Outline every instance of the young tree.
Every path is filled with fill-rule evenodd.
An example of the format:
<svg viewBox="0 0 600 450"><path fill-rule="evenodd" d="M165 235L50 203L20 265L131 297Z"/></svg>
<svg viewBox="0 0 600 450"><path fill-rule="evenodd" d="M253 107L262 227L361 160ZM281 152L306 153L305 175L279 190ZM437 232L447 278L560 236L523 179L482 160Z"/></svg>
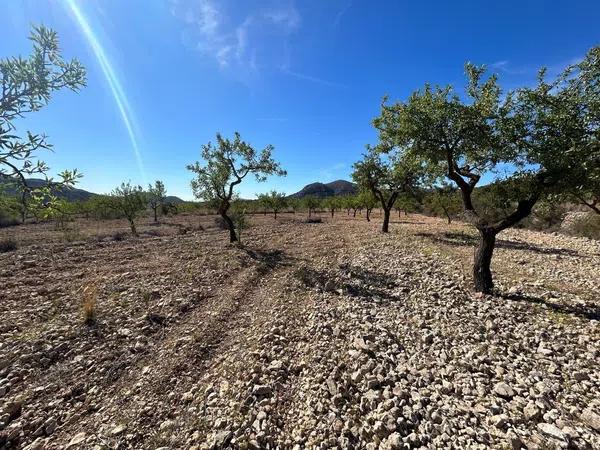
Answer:
<svg viewBox="0 0 600 450"><path fill-rule="evenodd" d="M401 154L391 154L388 146L381 145L375 148L368 147L368 151L363 160L354 164L354 170L352 177L361 189L370 191L380 203L384 213L382 232L389 232L390 213L399 195L403 192L409 192L419 179L417 168L413 161Z"/></svg>
<svg viewBox="0 0 600 450"><path fill-rule="evenodd" d="M329 196L331 197L327 197L324 201L324 205L330 213L331 214L331 218L334 218L335 211L340 208L340 207L342 203L340 197L336 196Z"/></svg>
<svg viewBox="0 0 600 450"><path fill-rule="evenodd" d="M370 223L370 216L373 209L377 206L378 202L377 198L373 194L370 190L363 190L358 194L357 201L366 211L366 220Z"/></svg>
<svg viewBox="0 0 600 450"><path fill-rule="evenodd" d="M280 210L284 209L287 205L287 201L285 193L278 192L274 190L264 194L260 194L258 197L259 202L265 207L265 210L269 209L273 211L275 220L277 218L277 214Z"/></svg>
<svg viewBox="0 0 600 450"><path fill-rule="evenodd" d="M381 133L390 139L400 148L406 149L421 159L427 166L431 175L445 177L455 183L459 189L466 218L478 229L480 240L474 254L473 275L475 291L490 293L494 287L490 267L497 234L516 224L529 215L536 202L552 192L564 192L577 183L581 183L598 160L600 133L599 95L600 91L600 52L597 48L590 51L583 62L569 68L551 83L546 82L542 69L536 88L520 88L502 97L495 75L483 80L485 69L468 64L466 68L469 81L467 91L468 98L465 102L449 87L432 89L429 85L411 95L408 101L390 105L382 104L382 114L375 122ZM512 205L512 212L498 220L490 219L477 210L473 201L473 193L483 174L498 169L500 165L512 165L514 169L503 182Z"/></svg>
<svg viewBox="0 0 600 450"><path fill-rule="evenodd" d="M19 183L24 205L34 195L45 200L46 205L56 200L51 189L54 185L72 186L80 176L76 170L64 171L59 174L61 181L55 182L47 176L48 166L37 158L37 153L41 150L48 150L52 148L45 135L27 132L25 137L16 135L16 122L30 113L38 111L47 105L54 92L66 88L76 92L85 85L85 69L76 59L64 61L61 54L57 34L48 28L40 26L33 28L30 39L33 43L33 52L28 58L14 57L0 60L0 178L6 177ZM30 175L42 175L47 181L46 185L35 189L28 185L26 177Z"/></svg>
<svg viewBox="0 0 600 450"><path fill-rule="evenodd" d="M322 200L317 197L313 196L307 196L302 199L302 201L303 207L307 209L309 218L311 217L313 212L317 212L316 211L321 205L321 201Z"/></svg>
<svg viewBox="0 0 600 450"><path fill-rule="evenodd" d="M121 214L128 220L132 234L137 235L135 220L140 213L146 209L147 201L147 196L144 192L142 186L132 186L129 181L128 183L123 183L112 191L110 199L110 203L113 209L117 211Z"/></svg>
<svg viewBox="0 0 600 450"><path fill-rule="evenodd" d="M226 223L229 229L230 237L230 242L238 242L234 221L227 215L235 194L235 189L249 174L253 174L258 182L264 182L269 175L285 176L287 174L272 157L274 146L268 145L259 153L251 146L240 139L240 134L236 132L233 140L223 138L218 132L216 136L217 141L216 146L210 142L202 147L202 156L205 162L205 167L198 162L186 167L197 176L191 183L193 191L196 197L216 204L218 212Z"/></svg>
<svg viewBox="0 0 600 450"><path fill-rule="evenodd" d="M444 215L447 219L448 224L451 224L453 218L462 211L462 205L457 188L447 183L442 183L441 185L432 187L430 192L425 197L425 203L426 205L432 213L438 216Z"/></svg>
<svg viewBox="0 0 600 450"><path fill-rule="evenodd" d="M149 184L148 191L148 200L150 207L153 211L154 218L154 222L157 222L158 219L157 214L159 208L162 209L165 203L166 194L166 190L163 182L157 179L154 184L155 185Z"/></svg>

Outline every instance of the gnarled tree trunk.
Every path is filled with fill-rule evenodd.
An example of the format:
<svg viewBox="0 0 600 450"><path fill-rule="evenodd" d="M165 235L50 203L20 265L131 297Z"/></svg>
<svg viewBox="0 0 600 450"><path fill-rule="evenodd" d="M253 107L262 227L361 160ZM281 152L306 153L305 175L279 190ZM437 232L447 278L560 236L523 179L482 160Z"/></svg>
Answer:
<svg viewBox="0 0 600 450"><path fill-rule="evenodd" d="M491 293L493 288L493 283L491 269L491 262L495 245L497 231L492 228L479 228L480 240L474 252L473 275L474 287L477 292L481 292L487 294Z"/></svg>
<svg viewBox="0 0 600 450"><path fill-rule="evenodd" d="M227 212L222 212L220 213L223 219L226 223L228 227L230 236L230 243L238 242L238 238L236 233L234 224L232 220L226 213Z"/></svg>
<svg viewBox="0 0 600 450"><path fill-rule="evenodd" d="M389 232L389 226L390 214L390 210L388 209L384 209L384 217L382 227L382 232L387 233Z"/></svg>

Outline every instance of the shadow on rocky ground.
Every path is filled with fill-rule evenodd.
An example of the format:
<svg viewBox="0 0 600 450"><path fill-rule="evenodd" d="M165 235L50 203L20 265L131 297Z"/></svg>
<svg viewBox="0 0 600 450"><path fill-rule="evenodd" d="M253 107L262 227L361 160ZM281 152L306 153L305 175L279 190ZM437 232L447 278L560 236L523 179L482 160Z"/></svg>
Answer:
<svg viewBox="0 0 600 450"><path fill-rule="evenodd" d="M578 252L573 250L561 248L551 248L538 246L521 242L502 239L496 239L496 247L499 248L528 251L548 255L555 255L579 257L584 257ZM427 238L436 243L452 246L473 246L477 245L478 241L477 237L464 233L446 232L444 233L417 233L416 236Z"/></svg>
<svg viewBox="0 0 600 450"><path fill-rule="evenodd" d="M550 301L541 297L525 294L502 294L499 296L506 300L518 302L526 302L534 304L542 305L552 310L557 313L570 315L578 317L582 319L592 320L596 321L600 320L600 307L596 305L591 306L585 305L562 304L560 303Z"/></svg>

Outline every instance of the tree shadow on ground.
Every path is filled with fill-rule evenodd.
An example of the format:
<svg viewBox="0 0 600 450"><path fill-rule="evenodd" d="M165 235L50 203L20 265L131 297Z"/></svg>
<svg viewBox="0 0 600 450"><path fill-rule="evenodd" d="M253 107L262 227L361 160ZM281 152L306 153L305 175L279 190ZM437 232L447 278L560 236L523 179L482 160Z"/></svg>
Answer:
<svg viewBox="0 0 600 450"><path fill-rule="evenodd" d="M304 266L299 268L295 273L296 278L306 286L328 292L335 292L365 300L373 300L375 297L387 302L398 301L398 297L391 294L390 290L395 289L399 287L398 283L391 277L384 274L348 264L339 265L339 271L320 271Z"/></svg>
<svg viewBox="0 0 600 450"><path fill-rule="evenodd" d="M544 306L558 313L570 315L589 320L600 320L600 306L596 305L591 306L585 305L568 305L550 301L537 296L525 294L510 294L500 293L499 296L505 300L530 303Z"/></svg>
<svg viewBox="0 0 600 450"><path fill-rule="evenodd" d="M535 245L517 241L513 241L502 239L496 239L496 247L509 249L529 251L540 254L551 255L556 255L578 257L587 257L574 250L559 248L552 248L540 247ZM448 232L435 234L436 233L423 233L414 234L417 236L426 238L436 243L457 247L464 246L476 246L479 241L477 237L469 234Z"/></svg>
<svg viewBox="0 0 600 450"><path fill-rule="evenodd" d="M284 251L279 249L271 250L265 250L253 249L246 247L242 247L242 252L258 263L258 270L260 274L265 274L279 266L291 264L291 259Z"/></svg>

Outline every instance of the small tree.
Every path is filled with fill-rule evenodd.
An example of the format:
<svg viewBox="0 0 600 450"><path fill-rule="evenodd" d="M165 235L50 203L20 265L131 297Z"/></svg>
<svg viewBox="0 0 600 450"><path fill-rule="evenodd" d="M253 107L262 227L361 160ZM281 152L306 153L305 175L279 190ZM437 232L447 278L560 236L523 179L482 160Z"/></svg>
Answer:
<svg viewBox="0 0 600 450"><path fill-rule="evenodd" d="M334 218L334 214L336 210L340 208L342 203L340 197L336 196L330 196L332 197L327 197L324 201L324 205L330 213L331 214L331 218Z"/></svg>
<svg viewBox="0 0 600 450"><path fill-rule="evenodd" d="M264 210L269 209L273 211L275 220L277 217L277 213L283 209L287 206L287 199L285 193L279 192L274 190L264 194L259 194L258 199L259 203L266 209Z"/></svg>
<svg viewBox="0 0 600 450"><path fill-rule="evenodd" d="M302 203L305 209L307 209L309 218L311 217L313 212L317 212L316 211L321 205L321 201L322 200L317 197L313 196L307 196L302 199Z"/></svg>
<svg viewBox="0 0 600 450"><path fill-rule="evenodd" d="M382 227L382 232L389 232L390 213L399 195L403 192L409 192L417 182L418 178L417 165L407 157L400 157L396 155L381 155L391 150L386 146L379 146L375 148L368 147L368 151L363 160L354 164L354 170L352 177L361 189L370 191L379 202L384 212L384 217Z"/></svg>
<svg viewBox="0 0 600 450"><path fill-rule="evenodd" d="M590 51L583 62L567 69L551 83L545 82L545 71L541 70L537 86L533 88L522 88L503 96L494 75L484 80L485 69L468 64L466 70L468 77L467 97L465 101L449 87L432 89L429 85L411 95L408 101L390 105L383 104L381 115L375 122L381 134L393 141L398 148L421 159L432 176L445 177L456 184L460 192L465 216L478 230L481 239L474 253L473 275L475 291L490 293L493 287L491 264L497 233L515 225L528 216L537 202L553 193L565 193L575 186L587 186L587 181L595 172L600 155L600 47ZM503 191L508 196L500 201L511 203L511 212L500 219L486 217L473 201L473 193L483 174L498 169L500 165L515 167L502 183Z"/></svg>
<svg viewBox="0 0 600 450"><path fill-rule="evenodd" d="M160 207L161 211L165 205L166 194L166 190L163 182L159 180L156 180L153 186L151 183L148 188L148 200L150 208L153 210L154 222L158 221L157 212Z"/></svg>
<svg viewBox="0 0 600 450"><path fill-rule="evenodd" d="M358 204L365 209L366 213L366 220L370 223L370 216L372 211L379 203L377 199L370 190L363 190L358 194L357 201Z"/></svg>
<svg viewBox="0 0 600 450"><path fill-rule="evenodd" d="M59 173L61 181L55 182L47 176L48 166L43 162L36 159L38 151L52 148L45 135L35 134L27 131L26 137L16 136L16 121L23 118L30 113L38 111L48 104L53 92L66 88L76 92L85 85L85 69L76 59L64 61L61 54L57 34L48 28L41 26L33 28L30 39L33 43L33 52L28 58L14 57L0 60L0 177L16 181L19 185L23 207L22 214L25 219L29 202L43 199L44 204L48 205L56 199L51 188L57 185L72 186L80 176L76 170ZM28 183L26 177L32 175L43 176L46 180L46 185L33 189Z"/></svg>
<svg viewBox="0 0 600 450"><path fill-rule="evenodd" d="M238 242L234 221L227 214L235 194L235 189L249 174L253 174L258 182L264 182L269 175L285 176L287 174L272 157L274 146L268 145L259 153L247 143L241 140L240 135L236 132L233 140L223 138L218 132L216 136L217 142L216 147L210 142L202 147L202 156L205 162L205 167L198 162L186 167L197 176L191 183L194 194L197 198L216 204L218 212L226 223L230 234L230 242Z"/></svg>
<svg viewBox="0 0 600 450"><path fill-rule="evenodd" d="M128 220L132 234L137 235L135 220L140 213L146 209L147 201L147 197L141 186L132 186L129 181L128 183L123 183L112 191L110 201L112 208L119 212Z"/></svg>
<svg viewBox="0 0 600 450"><path fill-rule="evenodd" d="M447 183L440 184L442 185L432 187L430 192L425 197L425 204L432 213L438 216L446 216L448 224L451 224L453 218L463 210L458 191L455 187Z"/></svg>

